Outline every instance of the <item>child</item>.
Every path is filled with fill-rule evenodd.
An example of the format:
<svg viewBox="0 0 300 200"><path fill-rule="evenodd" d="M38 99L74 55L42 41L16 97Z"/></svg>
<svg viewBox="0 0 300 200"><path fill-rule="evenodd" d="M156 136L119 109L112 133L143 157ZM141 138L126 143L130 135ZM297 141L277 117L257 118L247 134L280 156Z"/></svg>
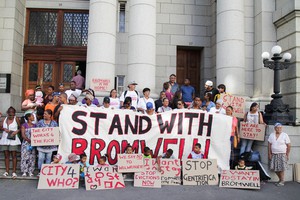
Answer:
<svg viewBox="0 0 300 200"><path fill-rule="evenodd" d="M125 149L125 154L133 154L133 150L131 144L130 146L129 142Z"/></svg>
<svg viewBox="0 0 300 200"><path fill-rule="evenodd" d="M188 159L202 159L204 155L201 153L201 145L200 143L196 143L194 146L193 151L189 154Z"/></svg>
<svg viewBox="0 0 300 200"><path fill-rule="evenodd" d="M89 165L90 164L86 162L87 160L87 155L84 153L80 155L80 159L79 163L80 167L80 179L83 187L85 185L84 183L85 179L84 181L85 174L84 173L84 168L91 166Z"/></svg>
<svg viewBox="0 0 300 200"><path fill-rule="evenodd" d="M66 164L77 164L80 159L80 156L76 155L75 153L71 153L68 157L68 162L67 160Z"/></svg>
<svg viewBox="0 0 300 200"><path fill-rule="evenodd" d="M152 158L151 153L151 151L149 147L145 147L144 150L144 155L143 153L144 158Z"/></svg>
<svg viewBox="0 0 300 200"><path fill-rule="evenodd" d="M239 164L235 166L235 170L249 170L253 168L251 167L247 167L245 164L245 160L243 159L239 159L238 163Z"/></svg>
<svg viewBox="0 0 300 200"><path fill-rule="evenodd" d="M96 166L99 167L104 166L108 166L110 165L106 163L108 155L106 153L105 155L100 157L100 160L98 165Z"/></svg>
<svg viewBox="0 0 300 200"><path fill-rule="evenodd" d="M35 94L36 104L39 106L43 106L44 105L43 102L43 92L41 91L36 91Z"/></svg>
<svg viewBox="0 0 300 200"><path fill-rule="evenodd" d="M62 158L63 157L59 154L55 154L57 155L54 155L53 160L54 161L50 163L52 164L60 164L60 162Z"/></svg>
<svg viewBox="0 0 300 200"><path fill-rule="evenodd" d="M201 109L203 110L201 111L207 112L207 106L206 105L202 105Z"/></svg>
<svg viewBox="0 0 300 200"><path fill-rule="evenodd" d="M172 149L168 149L167 151L160 156L158 156L156 160L158 165L158 171L161 172L161 168L160 161L161 158L166 159L175 159L175 157L173 155L173 151Z"/></svg>

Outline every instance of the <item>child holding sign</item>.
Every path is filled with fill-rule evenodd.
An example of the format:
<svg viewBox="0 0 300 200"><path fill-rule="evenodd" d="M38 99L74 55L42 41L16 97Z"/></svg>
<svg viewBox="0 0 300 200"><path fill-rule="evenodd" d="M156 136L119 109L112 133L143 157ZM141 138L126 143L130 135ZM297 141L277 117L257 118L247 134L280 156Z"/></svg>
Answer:
<svg viewBox="0 0 300 200"><path fill-rule="evenodd" d="M247 167L245 164L245 160L243 159L239 159L238 165L235 166L235 170L249 170L253 168L251 167Z"/></svg>
<svg viewBox="0 0 300 200"><path fill-rule="evenodd" d="M146 158L152 158L151 153L151 151L149 147L145 147L144 150L144 152L143 157Z"/></svg>
<svg viewBox="0 0 300 200"><path fill-rule="evenodd" d="M201 145L200 143L196 143L194 146L193 151L189 154L188 159L201 159L205 156L201 153Z"/></svg>
<svg viewBox="0 0 300 200"><path fill-rule="evenodd" d="M98 163L97 167L105 166L109 166L110 165L106 163L108 155L106 153L105 155L100 157L99 164Z"/></svg>
<svg viewBox="0 0 300 200"><path fill-rule="evenodd" d="M131 145L128 143L125 149L125 154L133 154L133 150Z"/></svg>

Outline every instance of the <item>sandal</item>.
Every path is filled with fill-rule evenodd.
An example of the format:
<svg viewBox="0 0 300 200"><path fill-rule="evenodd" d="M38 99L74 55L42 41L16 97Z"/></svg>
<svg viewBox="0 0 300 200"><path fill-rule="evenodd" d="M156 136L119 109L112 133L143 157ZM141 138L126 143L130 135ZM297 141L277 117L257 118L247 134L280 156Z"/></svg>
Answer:
<svg viewBox="0 0 300 200"><path fill-rule="evenodd" d="M5 177L6 177L10 174L7 172L6 172L2 175Z"/></svg>
<svg viewBox="0 0 300 200"><path fill-rule="evenodd" d="M14 179L17 178L17 175L14 171L12 174L12 178Z"/></svg>

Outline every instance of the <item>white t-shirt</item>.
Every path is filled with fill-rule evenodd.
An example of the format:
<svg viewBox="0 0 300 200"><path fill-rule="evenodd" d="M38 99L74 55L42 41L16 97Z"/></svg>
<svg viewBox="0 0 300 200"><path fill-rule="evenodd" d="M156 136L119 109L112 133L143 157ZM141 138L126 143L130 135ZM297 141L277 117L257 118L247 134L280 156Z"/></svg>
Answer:
<svg viewBox="0 0 300 200"><path fill-rule="evenodd" d="M224 110L221 106L218 110L216 107L211 107L210 111L209 112L209 113L213 113L224 114L225 116L226 113L225 108Z"/></svg>
<svg viewBox="0 0 300 200"><path fill-rule="evenodd" d="M110 106L114 108L115 109L120 109L120 99L118 98L111 98L110 96Z"/></svg>
<svg viewBox="0 0 300 200"><path fill-rule="evenodd" d="M149 98L147 99L143 97L142 99L141 97L138 103L137 108L143 108L141 109L147 110L146 105L148 102L151 102L153 106L154 111L155 110L155 106L154 101L152 98Z"/></svg>
<svg viewBox="0 0 300 200"><path fill-rule="evenodd" d="M76 93L77 94L77 98L81 95L82 91L78 89L75 89L75 91L71 90L71 89L65 91L66 95L67 93L68 100L69 98L70 97L72 93Z"/></svg>
<svg viewBox="0 0 300 200"><path fill-rule="evenodd" d="M135 92L137 91L131 91L127 90L126 96L125 95L124 97L125 91L124 91L120 97L120 101L124 102L125 98L125 97L131 97L132 101L132 104L131 105L136 108L137 108L138 103L139 99L139 95Z"/></svg>
<svg viewBox="0 0 300 200"><path fill-rule="evenodd" d="M160 113L168 111L172 111L172 108L168 107L161 106L163 107L159 107L157 112Z"/></svg>
<svg viewBox="0 0 300 200"><path fill-rule="evenodd" d="M109 110L114 109L114 108L110 106L107 108L102 105L101 107L100 105L100 109L105 109Z"/></svg>
<svg viewBox="0 0 300 200"><path fill-rule="evenodd" d="M276 133L271 133L269 137L268 141L271 145L271 150L273 154L284 153L286 153L287 148L287 144L290 144L290 139L288 135L286 133L282 132L281 133L277 139L276 141Z"/></svg>

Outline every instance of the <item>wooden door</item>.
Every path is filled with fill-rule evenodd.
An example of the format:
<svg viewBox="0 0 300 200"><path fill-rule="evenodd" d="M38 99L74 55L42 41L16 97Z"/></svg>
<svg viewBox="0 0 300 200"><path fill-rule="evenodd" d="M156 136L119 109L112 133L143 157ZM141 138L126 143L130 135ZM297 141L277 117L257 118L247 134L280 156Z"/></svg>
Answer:
<svg viewBox="0 0 300 200"><path fill-rule="evenodd" d="M75 74L76 70L76 62L61 62L59 73L59 83L63 83L65 88L66 89L70 89L70 83Z"/></svg>
<svg viewBox="0 0 300 200"><path fill-rule="evenodd" d="M184 79L189 78L191 85L195 88L197 95L200 91L200 77L201 57L201 49L190 49L182 47L178 47L177 50L177 59L176 70L177 82L181 85L185 84L184 83Z"/></svg>

